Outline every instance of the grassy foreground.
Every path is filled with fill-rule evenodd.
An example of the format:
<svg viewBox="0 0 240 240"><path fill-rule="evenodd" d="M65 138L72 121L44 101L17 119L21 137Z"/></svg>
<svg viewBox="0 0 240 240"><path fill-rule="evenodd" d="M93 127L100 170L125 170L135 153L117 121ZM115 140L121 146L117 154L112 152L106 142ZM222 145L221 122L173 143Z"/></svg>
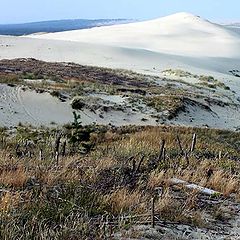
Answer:
<svg viewBox="0 0 240 240"><path fill-rule="evenodd" d="M35 128L20 126L15 130L1 129L0 134L0 239L118 239L115 234L119 232L123 233L138 221L133 217L151 213L151 199L155 197L155 211L161 220L175 222L209 229L213 229L218 223L223 224L233 217L233 214L224 203L227 199L234 203L240 201L239 149L240 137L239 133L218 130L186 128L182 127L126 127L116 128L112 127L92 126L82 127L76 115L75 122L60 129ZM190 190L181 186L175 186L171 184L171 178L176 178L221 192L217 196L205 197L198 190ZM194 132L197 138L196 145L191 147ZM106 221L115 222L110 226L106 227ZM128 220L123 220L122 216L129 216Z"/></svg>

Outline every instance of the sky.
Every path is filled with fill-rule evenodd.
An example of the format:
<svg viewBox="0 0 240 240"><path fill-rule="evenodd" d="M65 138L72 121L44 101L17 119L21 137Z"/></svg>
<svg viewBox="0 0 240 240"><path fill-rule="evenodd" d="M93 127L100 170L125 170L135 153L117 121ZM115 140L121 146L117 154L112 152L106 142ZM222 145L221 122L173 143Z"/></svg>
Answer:
<svg viewBox="0 0 240 240"><path fill-rule="evenodd" d="M156 18L172 14L178 12L189 12L210 20L218 22L240 22L240 0L0 0L0 24L29 22L50 20L69 19L109 19L122 18L143 20Z"/></svg>

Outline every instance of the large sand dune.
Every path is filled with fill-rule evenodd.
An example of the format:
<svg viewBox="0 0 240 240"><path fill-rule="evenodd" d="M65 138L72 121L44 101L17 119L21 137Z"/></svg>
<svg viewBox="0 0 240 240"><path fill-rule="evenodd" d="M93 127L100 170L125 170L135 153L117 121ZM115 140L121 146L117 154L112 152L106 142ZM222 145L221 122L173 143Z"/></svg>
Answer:
<svg viewBox="0 0 240 240"><path fill-rule="evenodd" d="M34 58L46 61L67 62L73 62L86 65L90 65L113 68L121 68L151 75L164 76L162 71L170 68L175 69L181 69L196 74L211 75L229 86L232 90L223 94L228 94L232 102L237 102L240 97L240 87L239 78L232 75L229 71L234 70L240 70L240 34L231 28L213 23L188 13L181 13L154 20L106 27L99 27L91 29L62 32L20 37L0 36L0 59L29 58ZM230 109L231 123L224 116L225 112L219 111L219 116L212 119L209 124L207 115L202 114L198 119L200 126L207 122L209 126L228 128L236 128L240 125L234 119L239 118L238 109ZM194 125L198 125L198 122L193 123L183 116L175 123ZM191 83L192 79L183 79ZM222 94L222 90L217 90L220 95ZM196 115L193 110L193 115Z"/></svg>
<svg viewBox="0 0 240 240"><path fill-rule="evenodd" d="M240 64L240 35L230 28L215 24L188 13L181 13L154 20L113 26L92 28L94 29L69 31L65 32L44 34L24 37L8 37L4 36L0 37L0 59L8 58L31 57L47 61L66 61L89 65L93 65L114 68L123 68L146 73L159 75L161 71L167 68L180 68L192 71L196 73L219 74L225 74L229 75L229 70L238 69Z"/></svg>
<svg viewBox="0 0 240 240"><path fill-rule="evenodd" d="M240 57L240 35L223 26L215 24L188 13L179 13L170 16L154 20L128 24L81 30L70 31L58 33L46 34L39 36L35 36L36 38L61 40L82 42L137 49L143 49L151 51L179 55L183 55L211 57Z"/></svg>

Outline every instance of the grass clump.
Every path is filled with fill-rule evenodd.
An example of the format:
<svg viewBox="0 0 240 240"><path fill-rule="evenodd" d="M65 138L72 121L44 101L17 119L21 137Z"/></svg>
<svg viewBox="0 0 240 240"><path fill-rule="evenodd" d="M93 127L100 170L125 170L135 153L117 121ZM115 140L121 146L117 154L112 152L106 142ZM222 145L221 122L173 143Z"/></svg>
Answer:
<svg viewBox="0 0 240 240"><path fill-rule="evenodd" d="M215 89L218 88L220 88L226 90L230 90L230 87L229 87L224 83L216 79L212 76L206 76L203 75L199 76L200 83L198 84L200 85Z"/></svg>
<svg viewBox="0 0 240 240"><path fill-rule="evenodd" d="M182 106L182 98L177 96L156 96L152 97L149 97L145 98L145 103L146 101L147 106L151 107L155 109L159 112L166 111L173 111Z"/></svg>
<svg viewBox="0 0 240 240"><path fill-rule="evenodd" d="M18 77L19 76L13 73L6 74L4 73L0 73L0 83L5 84L18 84L20 82L20 78Z"/></svg>
<svg viewBox="0 0 240 240"><path fill-rule="evenodd" d="M170 75L178 77L184 77L188 78L190 77L195 78L199 77L198 76L186 71L179 69L168 69L161 72L166 75Z"/></svg>

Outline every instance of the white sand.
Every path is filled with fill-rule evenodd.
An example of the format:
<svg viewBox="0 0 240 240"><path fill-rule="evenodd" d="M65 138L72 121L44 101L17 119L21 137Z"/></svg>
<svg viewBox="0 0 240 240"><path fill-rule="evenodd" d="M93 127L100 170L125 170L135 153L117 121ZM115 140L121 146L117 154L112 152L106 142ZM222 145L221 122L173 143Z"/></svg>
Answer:
<svg viewBox="0 0 240 240"><path fill-rule="evenodd" d="M121 68L151 75L162 76L161 71L169 68L186 70L194 74L212 75L232 88L236 93L229 91L225 93L231 95L231 101L236 102L237 97L240 97L240 80L229 73L230 70L236 69L240 70L240 34L230 28L215 24L187 13L180 13L170 16L154 20L142 22L83 30L70 31L58 33L46 34L24 37L20 37L0 36L0 59L10 59L22 57L30 57L46 61L67 62L73 62L81 64L115 68ZM200 109L196 111L190 108L190 114L194 115L195 120L191 123L189 115L180 116L175 124L179 123L181 124L202 125L207 124L214 127L233 128L239 127L239 110L230 108L227 111L230 118L226 117L226 111L221 108L215 110L219 113L214 116ZM86 122L91 119L102 122L102 120L95 116L86 117ZM109 116L114 123L121 124L121 120L116 119L116 116ZM128 121L132 123L130 115ZM187 81L192 82L191 77ZM140 121L133 118L133 120Z"/></svg>
<svg viewBox="0 0 240 240"><path fill-rule="evenodd" d="M97 44L138 49L143 49L151 51L177 55L191 56L218 57L240 57L240 44L239 35L232 31L222 26L210 22L188 13L180 13L154 20L143 22L89 29L46 34L43 34L35 38L73 41Z"/></svg>
<svg viewBox="0 0 240 240"><path fill-rule="evenodd" d="M34 91L27 90L25 91L20 87L10 87L4 84L0 84L0 126L9 126L7 127L15 126L20 123L28 124L32 124L36 126L45 125L50 125L51 122L54 122L58 124L62 124L68 122L72 120L72 111L67 103L61 103L58 99L53 97L47 93L38 94Z"/></svg>
<svg viewBox="0 0 240 240"><path fill-rule="evenodd" d="M159 75L161 71L167 68L180 68L190 70L196 73L207 73L212 74L217 73L228 74L229 70L240 68L240 35L226 27L211 23L207 21L187 13L181 13L166 17L149 21L89 29L85 30L79 30L48 34L24 37L8 37L4 36L0 37L0 58L32 57L43 60L50 61L68 61L83 64L100 66L114 68L123 68L151 74Z"/></svg>
<svg viewBox="0 0 240 240"><path fill-rule="evenodd" d="M73 121L73 109L71 108L70 101L62 102L48 93L37 93L31 90L24 90L20 87L10 87L5 84L0 84L0 126L14 127L20 123L25 124L30 124L34 126L42 126L40 125L49 126L53 124L65 124ZM155 119L149 117L148 112L144 113L138 113L132 112L130 108L124 112L120 111L113 111L104 113L98 109L95 113L86 109L80 112L81 117L81 121L84 125L93 123L104 124L110 124L118 126L131 124L142 125L156 125ZM124 104L124 99L119 96L108 96L101 94L94 96L100 98L113 104L117 103L120 104ZM142 118L149 118L148 122L141 121Z"/></svg>

